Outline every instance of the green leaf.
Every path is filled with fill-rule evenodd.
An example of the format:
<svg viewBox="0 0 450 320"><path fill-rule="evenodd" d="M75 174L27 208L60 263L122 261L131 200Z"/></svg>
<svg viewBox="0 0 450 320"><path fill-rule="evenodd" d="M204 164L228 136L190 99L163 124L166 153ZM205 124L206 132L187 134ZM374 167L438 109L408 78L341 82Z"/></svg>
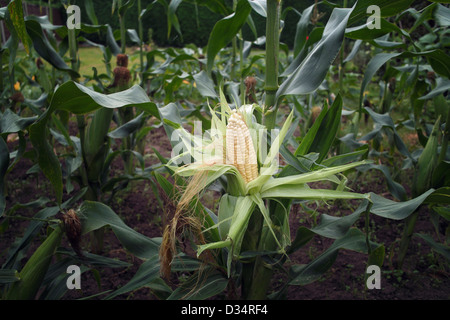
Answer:
<svg viewBox="0 0 450 320"><path fill-rule="evenodd" d="M426 145L419 158L417 164L417 166L414 178L412 191L414 196L422 193L432 187L431 181L432 183L433 172L437 166L438 160L438 136L440 129L440 115L437 120L427 141Z"/></svg>
<svg viewBox="0 0 450 320"><path fill-rule="evenodd" d="M421 56L426 57L429 61L435 72L448 78L450 75L450 57L442 50L438 49L434 50L421 52L409 52L409 51L397 53L387 53L383 52L378 54L373 57L367 66L362 83L360 93L360 99L359 104L362 109L363 96L367 86L370 82L372 78L382 65L383 65L392 58L407 58ZM431 92L426 96L419 99L429 99L447 90L450 82L446 79L441 81L437 80L438 84L432 95Z"/></svg>
<svg viewBox="0 0 450 320"><path fill-rule="evenodd" d="M250 5L252 6L253 10L263 17L266 18L267 16L267 4L266 0L251 0L253 1L249 1Z"/></svg>
<svg viewBox="0 0 450 320"><path fill-rule="evenodd" d="M289 165L284 168L283 169L278 176L281 176L290 175L289 172L303 173L311 171L310 168L310 164L308 167L309 162L305 165L302 158L296 156L283 144L280 149L280 153Z"/></svg>
<svg viewBox="0 0 450 320"><path fill-rule="evenodd" d="M109 300L113 299L119 295L124 294L131 291L139 289L146 286L153 281L159 278L160 274L160 264L158 256L154 256L143 263L139 268L130 281L104 298L105 300Z"/></svg>
<svg viewBox="0 0 450 320"><path fill-rule="evenodd" d="M107 95L96 92L82 85L72 81L68 81L59 87L54 93L49 107L43 115L39 118L37 122L30 127L30 139L38 154L38 162L41 169L45 175L50 181L55 190L58 203L61 203L63 191L62 176L61 166L57 157L53 152L53 148L48 142L46 138L48 134L47 123L53 112L57 110L65 110L77 114L82 114L93 111L101 107L108 108L117 108L133 106L140 108L154 115L159 118L159 113L155 104L151 103L147 95L143 89L136 85L129 89L113 94Z"/></svg>
<svg viewBox="0 0 450 320"><path fill-rule="evenodd" d="M363 201L355 212L349 215L342 217L338 217L322 214L320 222L317 226L311 229L302 226L298 230L295 238L288 252L290 254L296 251L307 243L316 235L333 239L338 239L344 237L363 212L365 212L368 204L367 200Z"/></svg>
<svg viewBox="0 0 450 320"><path fill-rule="evenodd" d="M346 199L367 199L369 196L365 194L361 194L357 193L324 189L311 189L306 186L302 185L281 185L271 188L260 194L264 198L290 198L295 199L316 200L320 200L327 201L325 200Z"/></svg>
<svg viewBox="0 0 450 320"><path fill-rule="evenodd" d="M368 13L367 10L370 5L377 5L380 9L380 13L381 17L388 17L393 16L404 11L404 10L408 9L414 0L398 0L394 1L388 0L358 0L350 17L349 21L349 25L357 22L363 19L367 19L370 14L372 13Z"/></svg>
<svg viewBox="0 0 450 320"><path fill-rule="evenodd" d="M282 83L277 92L276 97L278 99L286 95L297 95L310 93L316 90L323 81L331 65L335 59L341 47L348 19L353 9L347 9L335 8L332 13L330 18L325 27L322 38L310 52L292 74Z"/></svg>
<svg viewBox="0 0 450 320"><path fill-rule="evenodd" d="M10 248L6 261L2 266L10 267L14 266L16 260L18 256L20 256L22 250L26 249L33 240L34 238L39 232L44 224L43 220L53 217L59 212L59 207L48 207L41 210L34 215L34 219L35 218L40 220L31 220L21 239L17 242L15 246ZM30 203L23 205L16 205L22 207L29 207L33 208L37 205L45 204L46 201L43 202L41 198L40 200Z"/></svg>
<svg viewBox="0 0 450 320"><path fill-rule="evenodd" d="M10 76L11 76L14 69L15 61L19 44L19 37L16 31L13 23L11 19L10 14L6 7L5 6L3 13L4 20L7 27L11 34L8 40L4 45L2 49L7 49L9 52L9 56L8 71Z"/></svg>
<svg viewBox="0 0 450 320"><path fill-rule="evenodd" d="M310 18L313 10L316 4L310 6L304 10L298 23L297 24L295 37L294 42L294 58L298 55L305 45L307 41L308 30L308 26L310 23Z"/></svg>
<svg viewBox="0 0 450 320"><path fill-rule="evenodd" d="M407 201L401 202L396 202L385 198L375 194L371 193L370 197L373 204L371 208L370 212L376 215L386 218L396 220L402 220L406 218L414 212L427 198L430 195L434 192L434 189L431 189L423 194L413 199Z"/></svg>
<svg viewBox="0 0 450 320"><path fill-rule="evenodd" d="M359 149L352 152L347 153L334 156L324 160L322 163L325 167L329 167L333 166L342 165L359 159L369 152L369 148L366 144Z"/></svg>
<svg viewBox="0 0 450 320"><path fill-rule="evenodd" d="M180 36L182 41L182 35L180 25L178 19L176 15L176 11L179 5L181 4L182 0L171 0L170 4L169 4L167 13L168 33L167 38L170 38L172 24Z"/></svg>
<svg viewBox="0 0 450 320"><path fill-rule="evenodd" d="M434 89L424 96L420 97L419 100L425 100L433 98L449 90L450 90L450 81L449 79L439 78L436 81L436 86Z"/></svg>
<svg viewBox="0 0 450 320"><path fill-rule="evenodd" d="M427 244L431 246L431 248L443 256L446 260L450 261L450 249L448 246L435 242L433 238L429 235L420 233L415 233L415 236L417 236L421 238L426 241Z"/></svg>
<svg viewBox="0 0 450 320"><path fill-rule="evenodd" d="M122 4L123 5L118 8L118 12L120 16L124 16L127 10L134 6L135 0L127 0L126 2Z"/></svg>
<svg viewBox="0 0 450 320"><path fill-rule="evenodd" d="M159 113L155 104L150 101L148 96L144 90L140 86L135 85L129 89L119 92L107 95L92 90L78 83L72 81L68 81L60 86L53 95L49 109L52 113L53 110L66 110L76 114L83 114L91 112L101 107L114 109L115 108L129 107L134 106L148 112L158 118L159 118Z"/></svg>
<svg viewBox="0 0 450 320"><path fill-rule="evenodd" d="M112 54L116 56L116 55L121 53L121 49L115 40L111 26L107 25L106 36L106 43L108 48L110 49Z"/></svg>
<svg viewBox="0 0 450 320"><path fill-rule="evenodd" d="M336 259L340 249L347 249L362 252L367 252L366 237L359 229L351 228L344 237L338 239L325 251L318 257L305 266L293 268L291 273L292 279L289 283L291 285L306 285L319 279L333 264Z"/></svg>
<svg viewBox="0 0 450 320"><path fill-rule="evenodd" d="M30 46L31 48L30 42L31 44L30 38L27 32L27 29L25 25L23 9L23 5L21 0L13 0L7 5L11 21L18 36L21 40L27 53L30 54Z"/></svg>
<svg viewBox="0 0 450 320"><path fill-rule="evenodd" d="M84 0L85 9L88 16L92 24L97 25L99 24L97 16L96 16L94 7L93 2L92 0Z"/></svg>
<svg viewBox="0 0 450 320"><path fill-rule="evenodd" d="M297 229L296 235L290 246L287 251L288 255L296 251L308 243L315 235L316 234L309 229L303 226L302 226Z"/></svg>
<svg viewBox="0 0 450 320"><path fill-rule="evenodd" d="M6 299L9 300L28 300L35 299L49 266L50 266L55 250L59 246L63 232L61 226L57 226L40 246L36 250L19 273L20 281L14 282L7 294Z"/></svg>
<svg viewBox="0 0 450 320"><path fill-rule="evenodd" d="M82 85L72 81L68 81L60 86L54 93L49 107L36 123L30 127L30 139L38 154L38 162L41 169L45 175L50 181L55 191L58 203L61 202L63 192L62 173L60 163L48 141L47 137L48 133L47 123L52 114L57 110L64 110L69 111L75 114L82 114L94 111L102 107L111 109L134 106L148 112L153 115L159 118L159 111L155 104L150 101L146 93L141 87L136 85L129 89L108 95L96 92Z"/></svg>
<svg viewBox="0 0 450 320"><path fill-rule="evenodd" d="M108 268L122 268L131 267L132 265L131 263L119 260L116 258L112 258L87 252L83 252L83 257L79 257L74 251L68 248L59 248L55 253L67 256L74 262L79 263L83 263L89 266L101 268L101 267ZM48 277L48 273L46 277Z"/></svg>
<svg viewBox="0 0 450 320"><path fill-rule="evenodd" d="M328 107L325 103L326 108L322 108L322 110L314 123L303 138L300 143L295 152L296 157L297 156L304 156L308 154L313 142L316 135L317 135L322 122L328 112Z"/></svg>
<svg viewBox="0 0 450 320"><path fill-rule="evenodd" d="M366 161L361 161L359 162L351 163L345 165L327 168L322 169L301 174L289 176L278 178L274 178L265 183L261 189L261 193L265 194L272 191L274 189L279 188L285 186L289 187L292 186L293 188L292 192L296 193L295 188L299 188L299 190L306 188L304 184L312 182L320 181L327 178L339 173L352 169L360 165L366 164Z"/></svg>
<svg viewBox="0 0 450 320"><path fill-rule="evenodd" d="M130 121L126 123L114 130L108 133L108 137L115 139L122 139L128 137L142 126L142 122L144 114L143 112L136 117Z"/></svg>
<svg viewBox="0 0 450 320"><path fill-rule="evenodd" d="M138 257L145 260L153 258L159 254L160 239L151 239L139 233L125 224L110 207L98 202L85 201L80 208L80 218L82 221L82 232L85 234L98 229L104 226L109 225L123 246L133 254Z"/></svg>
<svg viewBox="0 0 450 320"><path fill-rule="evenodd" d="M391 192L393 196L395 196L398 200L403 201L407 199L406 191L402 185L397 182L393 180L388 167L384 165L371 164L367 164L362 166L358 168L358 171L365 172L371 169L375 169L381 171L384 175L385 176L389 191Z"/></svg>
<svg viewBox="0 0 450 320"><path fill-rule="evenodd" d="M425 56L435 72L440 75L447 78L447 80L450 76L450 57L444 50L440 49L436 49L436 50L429 51L421 54Z"/></svg>
<svg viewBox="0 0 450 320"><path fill-rule="evenodd" d="M308 131L307 135L305 136L296 152L296 155L304 155L312 152L319 153L319 158L315 161L320 164L328 154L331 147L335 139L340 126L343 101L341 95L338 94L331 107L324 106L325 115L318 118L314 124L311 133ZM310 145L306 149L304 144ZM307 150L305 154L305 149ZM297 153L298 151L302 153Z"/></svg>
<svg viewBox="0 0 450 320"><path fill-rule="evenodd" d="M255 179L249 182L246 187L247 192L245 194L249 194L261 191L260 190L262 185L267 181L274 175L278 168L278 163L276 157L278 157L280 149L286 136L290 129L293 119L294 111L293 109L287 118L284 123L281 129L276 137L271 143L270 149L265 159L262 159L263 163L260 169L260 175Z"/></svg>
<svg viewBox="0 0 450 320"><path fill-rule="evenodd" d="M44 174L51 183L55 192L57 203L61 205L63 193L62 171L61 166L58 158L56 156L53 151L53 147L49 143L48 134L47 121L41 121L32 125L29 130L30 139L37 154L38 162L39 166Z"/></svg>
<svg viewBox="0 0 450 320"><path fill-rule="evenodd" d="M284 248L280 243L274 231L272 226L273 226L272 220L271 220L269 211L266 207L264 202L260 194L253 194L249 196L259 209L264 219L266 225L273 237L277 245L280 250L283 250ZM287 239L288 237L290 240L290 235L287 235ZM283 235L284 236L286 237L286 235Z"/></svg>
<svg viewBox="0 0 450 320"><path fill-rule="evenodd" d="M177 288L167 300L204 300L214 296L221 293L227 288L228 284L228 280L223 275L216 272L212 272L211 270L204 270L206 271L196 273L192 276L184 283Z"/></svg>
<svg viewBox="0 0 450 320"><path fill-rule="evenodd" d="M357 221L362 213L366 211L368 200L363 201L355 212L351 214L346 216L340 217L331 216L326 214L322 214L320 222L317 226L311 229L311 231L323 237L334 239L338 239L344 237L347 233L352 225Z"/></svg>
<svg viewBox="0 0 450 320"><path fill-rule="evenodd" d="M247 0L240 0L237 5L236 9L234 13L218 21L215 25L213 29L210 34L207 47L207 73L210 74L212 70L214 63L215 58L219 51L225 47L229 43L230 43L247 20L248 17L252 9Z"/></svg>
<svg viewBox="0 0 450 320"><path fill-rule="evenodd" d="M411 8L405 11L405 13L407 12L411 14L416 20L413 26L409 29L409 33L411 33L419 26L423 25L425 21L432 19L432 14L435 8L436 8L436 4L435 3L428 6L420 11L420 15L414 8Z"/></svg>
<svg viewBox="0 0 450 320"><path fill-rule="evenodd" d="M371 132L360 138L360 140L364 140L367 141L373 138L382 131L383 128L388 128L392 130L393 137L394 143L400 153L409 158L410 160L415 161L400 136L397 132L396 127L393 120L388 113L383 114L379 114L374 111L370 108L366 107L365 111L370 114L375 124L375 128Z"/></svg>
<svg viewBox="0 0 450 320"><path fill-rule="evenodd" d="M225 193L220 200L218 214L219 221L218 226L219 233L222 240L226 240L226 238L229 232L231 221L236 205L238 198Z"/></svg>
<svg viewBox="0 0 450 320"><path fill-rule="evenodd" d="M231 250L228 255L227 263L228 275L229 277L231 273L231 264L233 257L239 257L242 241L250 219L255 207L255 202L248 196L242 196L237 198L230 224L229 231L226 240L206 244L198 246L197 251L197 256L201 255L203 251L207 250L223 248L227 247Z"/></svg>
<svg viewBox="0 0 450 320"><path fill-rule="evenodd" d="M142 42L136 30L134 29L127 29L127 33L131 40L132 41L138 45L141 45L141 41Z"/></svg>
<svg viewBox="0 0 450 320"><path fill-rule="evenodd" d="M381 66L394 57L401 55L401 53L387 53L383 52L374 56L370 61L367 66L365 70L364 77L361 85L360 94L359 104L362 109L363 97L363 96L367 86L370 82L372 78Z"/></svg>
<svg viewBox="0 0 450 320"><path fill-rule="evenodd" d="M440 4L438 4L433 13L434 13L434 18L438 24L439 25L443 27L447 27L450 26L450 9ZM438 1L441 2L450 2L450 1L446 0L448 1Z"/></svg>
<svg viewBox="0 0 450 320"><path fill-rule="evenodd" d="M44 59L57 69L68 72L72 76L77 78L81 76L77 72L73 70L67 65L62 57L57 53L44 35L41 25L37 21L30 19L26 19L26 25L27 31L33 43L34 48L43 59Z"/></svg>
<svg viewBox="0 0 450 320"><path fill-rule="evenodd" d="M166 194L171 198L174 199L176 196L175 191L176 191L174 187L164 176L157 172L154 172L155 177L158 183Z"/></svg>
<svg viewBox="0 0 450 320"><path fill-rule="evenodd" d="M218 95L214 88L214 83L212 80L205 71L202 70L202 71L194 75L193 76L197 86L197 88L201 94L201 95L205 97L218 98Z"/></svg>
<svg viewBox="0 0 450 320"><path fill-rule="evenodd" d="M356 40L354 43L354 44L351 51L344 60L343 62L345 63L351 61L356 55L359 50L360 47L362 43L362 40Z"/></svg>
<svg viewBox="0 0 450 320"><path fill-rule="evenodd" d="M141 19L142 20L147 14L151 12L151 10L153 7L153 5L157 2L152 2L148 4L146 8L141 11L139 15L139 19Z"/></svg>
<svg viewBox="0 0 450 320"><path fill-rule="evenodd" d="M443 207L433 207L433 210L437 213L447 221L450 221L450 208L445 206Z"/></svg>
<svg viewBox="0 0 450 320"><path fill-rule="evenodd" d="M0 272L0 285L7 284L19 281L20 279L19 272L18 274L17 270L9 269L1 269Z"/></svg>
<svg viewBox="0 0 450 320"><path fill-rule="evenodd" d="M429 195L424 202L424 203L429 204L450 204L450 187L442 187L429 194Z"/></svg>
<svg viewBox="0 0 450 320"><path fill-rule="evenodd" d="M243 197L238 197L234 211L232 219L228 236L232 240L232 244L233 248L232 251L233 255L239 255L240 251L241 244L251 216L253 212L255 207L255 202L248 196Z"/></svg>
<svg viewBox="0 0 450 320"><path fill-rule="evenodd" d="M395 32L408 38L411 36L407 32L401 29L397 26L395 24L391 23L384 19L380 19L380 28L375 28L369 29L366 23L360 26L349 28L346 31L346 37L353 39L367 40L376 40L384 35Z"/></svg>

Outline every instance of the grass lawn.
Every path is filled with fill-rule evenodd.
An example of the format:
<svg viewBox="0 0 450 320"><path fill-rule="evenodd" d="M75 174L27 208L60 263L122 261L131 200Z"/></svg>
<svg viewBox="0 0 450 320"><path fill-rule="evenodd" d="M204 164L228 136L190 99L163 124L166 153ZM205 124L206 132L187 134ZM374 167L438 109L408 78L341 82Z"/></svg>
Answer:
<svg viewBox="0 0 450 320"><path fill-rule="evenodd" d="M79 72L82 77L89 76L93 76L93 67L96 68L99 75L107 72L102 51L98 48L94 47L80 47L78 52L80 61L80 68ZM127 48L127 52L126 52L129 56L129 69L132 70L135 68L138 68L137 64L139 64L139 50L134 48ZM116 63L114 55L111 59L111 70L114 70Z"/></svg>
<svg viewBox="0 0 450 320"><path fill-rule="evenodd" d="M105 65L102 51L98 48L94 47L80 47L78 52L80 61L80 75L83 77L87 75L93 75L93 67L95 67L99 74L106 73L106 67Z"/></svg>

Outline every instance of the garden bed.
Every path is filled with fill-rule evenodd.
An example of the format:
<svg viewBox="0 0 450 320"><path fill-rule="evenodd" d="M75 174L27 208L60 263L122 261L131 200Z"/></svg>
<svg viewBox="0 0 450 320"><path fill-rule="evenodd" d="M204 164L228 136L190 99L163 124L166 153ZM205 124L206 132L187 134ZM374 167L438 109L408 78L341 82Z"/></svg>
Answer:
<svg viewBox="0 0 450 320"><path fill-rule="evenodd" d="M438 300L450 299L450 278L445 260L431 249L422 239L415 237L410 246L403 270L398 270L395 266L395 258L404 223L396 223L373 215L371 235L373 241L385 245L386 255L381 271L381 289L366 290L365 281L367 262L367 255L348 250L340 250L335 263L319 280L304 286L290 286L284 299L293 300L346 300L350 299L387 300ZM62 299L77 299L91 297L98 300L129 282L137 271L142 261L126 251L111 230L107 229L104 242L103 256L128 262L131 266L120 268L103 267L83 273L81 279L81 290L68 291ZM110 205L126 224L142 234L150 238L162 236L164 211L159 205L147 181L131 182L128 188L117 194ZM33 162L22 158L8 176L11 186L8 197L8 203L28 203L40 197L51 197L52 193L51 187L42 174L26 174ZM287 264L305 264L328 248L332 243L331 239L315 236L306 246L293 254ZM360 192L388 193L382 172L374 171L370 175L360 176L357 184L361 188ZM29 222L21 220L11 219L8 229L3 233L0 245L0 253L4 253L14 242L17 237L21 237ZM293 237L299 226L311 227L315 219L299 205L293 205L290 215L291 233ZM170 145L163 128L151 130L147 138L148 143L165 156L170 156ZM357 200L343 206L332 202L318 208L316 219L320 219L320 213L337 216L349 215L358 205ZM422 206L415 232L422 232L435 235L435 230L429 218L429 209ZM158 299L149 288L142 288L136 291L120 295L114 299L151 300ZM270 290L274 292L280 289L287 279L287 275L280 271L276 271ZM90 252L90 236L84 236L81 243L82 251ZM17 210L17 215L32 217L35 212L29 209ZM113 166L113 175L123 169L119 159ZM228 291L214 299L226 299L235 296ZM32 253L40 242L40 237L37 237L28 252ZM364 230L362 217L355 226ZM174 289L179 280L172 278ZM155 158L149 157L149 164L155 163ZM310 209L315 210L315 203L308 205ZM70 248L65 238L63 244ZM412 179L407 174L404 179Z"/></svg>

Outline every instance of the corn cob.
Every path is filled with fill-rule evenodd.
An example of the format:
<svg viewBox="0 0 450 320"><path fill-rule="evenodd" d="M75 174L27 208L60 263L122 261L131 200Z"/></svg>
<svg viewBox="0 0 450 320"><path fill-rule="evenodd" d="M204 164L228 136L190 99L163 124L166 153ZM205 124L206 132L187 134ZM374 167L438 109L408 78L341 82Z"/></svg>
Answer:
<svg viewBox="0 0 450 320"><path fill-rule="evenodd" d="M226 132L226 163L235 166L241 174L244 179L247 183L258 177L258 170L257 159L252 140L249 130L241 115L236 112L233 112L228 121Z"/></svg>

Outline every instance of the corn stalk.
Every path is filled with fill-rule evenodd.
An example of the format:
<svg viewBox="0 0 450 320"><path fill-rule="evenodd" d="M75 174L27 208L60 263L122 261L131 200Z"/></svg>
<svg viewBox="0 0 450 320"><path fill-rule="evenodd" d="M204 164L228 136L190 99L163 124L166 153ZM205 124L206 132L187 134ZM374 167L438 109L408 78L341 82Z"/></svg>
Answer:
<svg viewBox="0 0 450 320"><path fill-rule="evenodd" d="M121 51L124 55L126 52L126 31L124 15L125 14L121 13L122 4L122 0L118 0L118 6L119 10L118 11L120 27L121 43Z"/></svg>
<svg viewBox="0 0 450 320"><path fill-rule="evenodd" d="M278 80L278 65L279 43L279 29L281 4L279 0L267 0L267 7L266 38L266 56L265 89L266 93L265 108L265 125L268 130L275 128L278 108L276 98L276 93L279 87ZM242 294L245 299L254 300L265 299L268 286L272 277L272 269L266 266L261 256L257 256L252 262L244 266L244 277L245 281L243 284ZM254 216L254 228L248 230L246 237L246 243L250 243L249 251L256 251L260 249L260 245L263 223L262 215L257 213L252 216ZM269 238L269 242L275 238Z"/></svg>
<svg viewBox="0 0 450 320"><path fill-rule="evenodd" d="M277 108L276 93L279 87L278 80L278 65L279 43L280 4L280 0L267 0L266 43L266 73L265 86L264 88L266 93L265 106L265 125L269 131L275 127L277 112Z"/></svg>
<svg viewBox="0 0 450 320"><path fill-rule="evenodd" d="M139 16L138 21L138 29L140 40L140 69L141 85L143 85L144 77L143 75L144 71L144 54L143 50L144 42L143 30L142 15L141 16L142 10L142 4L141 0L138 0L138 12Z"/></svg>
<svg viewBox="0 0 450 320"><path fill-rule="evenodd" d="M121 42L121 52L124 56L126 53L126 34L125 15L127 8L123 7L123 0L118 0L118 13L120 26ZM134 119L135 115L133 108L125 108L119 110L119 114L122 122L122 125ZM125 165L125 170L127 174L133 174L133 164L131 156L128 153L124 153L122 157L124 161ZM123 139L123 143L122 150L128 150L132 148L132 142L130 136ZM140 29L139 29L141 40L141 69L142 71L143 64L142 31L141 20L139 17ZM129 88L129 84L119 87L115 88L115 92ZM139 15L141 11L139 7Z"/></svg>

